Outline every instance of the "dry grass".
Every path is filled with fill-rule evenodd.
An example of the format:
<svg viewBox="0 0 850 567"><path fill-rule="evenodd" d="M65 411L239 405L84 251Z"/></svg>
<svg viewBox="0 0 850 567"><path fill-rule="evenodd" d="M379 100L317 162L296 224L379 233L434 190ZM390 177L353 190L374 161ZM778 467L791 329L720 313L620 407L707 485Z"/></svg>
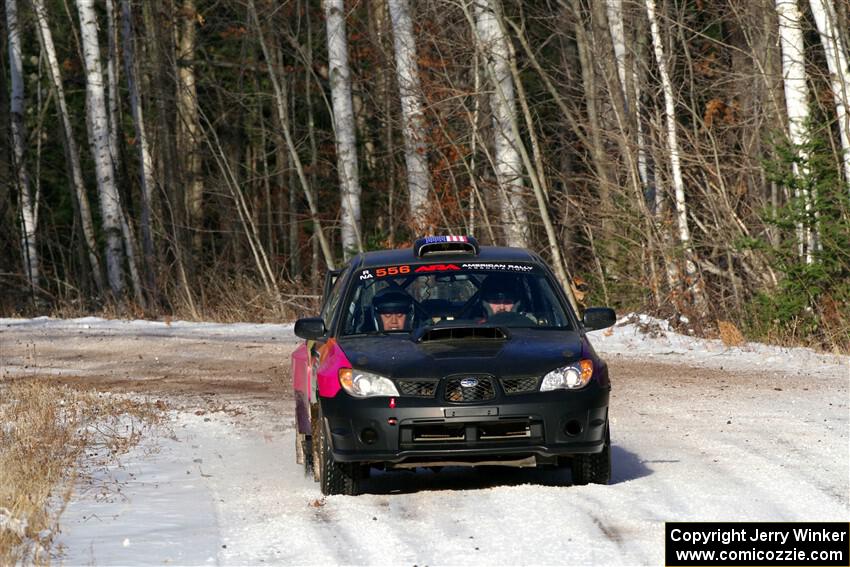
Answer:
<svg viewBox="0 0 850 567"><path fill-rule="evenodd" d="M48 314L57 318L70 318L94 316L110 319L149 319L203 321L226 323L239 322L266 323L277 323L294 320L300 317L315 316L319 311L319 296L308 284L278 281L279 294L266 290L261 283L244 276L225 276L218 273L199 278L190 295L180 285L167 285L162 306L145 308L129 300L120 305L108 300L96 305L77 300L58 301L46 307L30 306L14 309L0 305L0 315L26 317Z"/></svg>
<svg viewBox="0 0 850 567"><path fill-rule="evenodd" d="M746 343L746 339L734 323L727 321L718 321L717 324L720 338L725 346L742 346Z"/></svg>
<svg viewBox="0 0 850 567"><path fill-rule="evenodd" d="M139 440L145 427L158 421L164 408L158 404L128 400L84 390L49 384L48 380L29 379L0 382L0 566L20 563L49 564L54 536L57 532L58 518L72 492L74 483L80 473L80 462L84 450L97 446L106 449L106 454L114 456L124 452Z"/></svg>

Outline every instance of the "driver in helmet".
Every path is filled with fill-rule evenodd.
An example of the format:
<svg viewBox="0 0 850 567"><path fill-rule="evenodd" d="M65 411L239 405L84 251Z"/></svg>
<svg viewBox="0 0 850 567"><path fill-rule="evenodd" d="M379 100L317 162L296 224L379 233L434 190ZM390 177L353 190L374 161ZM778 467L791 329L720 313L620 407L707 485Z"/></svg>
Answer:
<svg viewBox="0 0 850 567"><path fill-rule="evenodd" d="M412 300L408 294L401 290L388 288L377 293L372 302L376 317L377 328L381 331L403 331L410 330L408 326L411 320Z"/></svg>
<svg viewBox="0 0 850 567"><path fill-rule="evenodd" d="M498 275L491 275L485 279L480 290L480 295L487 319L492 317L501 313L509 313L515 311L518 299L518 294L514 280Z"/></svg>

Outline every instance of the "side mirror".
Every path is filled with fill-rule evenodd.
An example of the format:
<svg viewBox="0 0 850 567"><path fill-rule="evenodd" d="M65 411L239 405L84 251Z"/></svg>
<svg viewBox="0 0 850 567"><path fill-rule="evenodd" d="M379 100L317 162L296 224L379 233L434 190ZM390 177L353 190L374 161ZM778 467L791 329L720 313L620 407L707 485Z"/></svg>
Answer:
<svg viewBox="0 0 850 567"><path fill-rule="evenodd" d="M295 335L306 340L317 340L323 338L327 331L325 327L323 319L317 317L315 318L303 318L296 321L294 329Z"/></svg>
<svg viewBox="0 0 850 567"><path fill-rule="evenodd" d="M613 309L602 307L590 307L585 310L583 318L583 322L586 330L591 331L598 330L610 327L616 323L616 315Z"/></svg>

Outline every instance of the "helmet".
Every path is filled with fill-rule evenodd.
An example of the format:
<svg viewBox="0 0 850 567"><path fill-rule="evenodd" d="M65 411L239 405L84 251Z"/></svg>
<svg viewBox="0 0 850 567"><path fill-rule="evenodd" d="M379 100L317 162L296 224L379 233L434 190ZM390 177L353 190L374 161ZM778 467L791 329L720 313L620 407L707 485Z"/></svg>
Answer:
<svg viewBox="0 0 850 567"><path fill-rule="evenodd" d="M489 303L497 302L516 303L519 297L515 278L499 274L494 274L486 278L482 284L480 290L480 295L482 300Z"/></svg>
<svg viewBox="0 0 850 567"><path fill-rule="evenodd" d="M398 314L402 314L406 317L402 322L403 328L395 328L391 330L408 330L411 324L413 305L412 299L408 294L401 290L396 288L385 288L377 293L372 300L375 328L381 331L386 331L382 315Z"/></svg>
<svg viewBox="0 0 850 567"><path fill-rule="evenodd" d="M391 288L387 288L378 292L373 299L372 304L376 313L408 313L412 303L411 297L406 293L400 290Z"/></svg>

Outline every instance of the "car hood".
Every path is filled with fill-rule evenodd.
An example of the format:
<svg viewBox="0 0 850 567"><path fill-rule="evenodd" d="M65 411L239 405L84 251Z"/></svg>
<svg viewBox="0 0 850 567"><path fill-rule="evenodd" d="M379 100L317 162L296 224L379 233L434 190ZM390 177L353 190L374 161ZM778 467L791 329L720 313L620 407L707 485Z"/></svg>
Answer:
<svg viewBox="0 0 850 567"><path fill-rule="evenodd" d="M395 335L341 338L337 342L355 368L394 378L438 378L459 373L485 373L500 377L542 375L553 369L578 360L586 350L583 337L577 331L512 328L506 331L507 337L503 339L483 338L444 339L418 342L405 335Z"/></svg>

